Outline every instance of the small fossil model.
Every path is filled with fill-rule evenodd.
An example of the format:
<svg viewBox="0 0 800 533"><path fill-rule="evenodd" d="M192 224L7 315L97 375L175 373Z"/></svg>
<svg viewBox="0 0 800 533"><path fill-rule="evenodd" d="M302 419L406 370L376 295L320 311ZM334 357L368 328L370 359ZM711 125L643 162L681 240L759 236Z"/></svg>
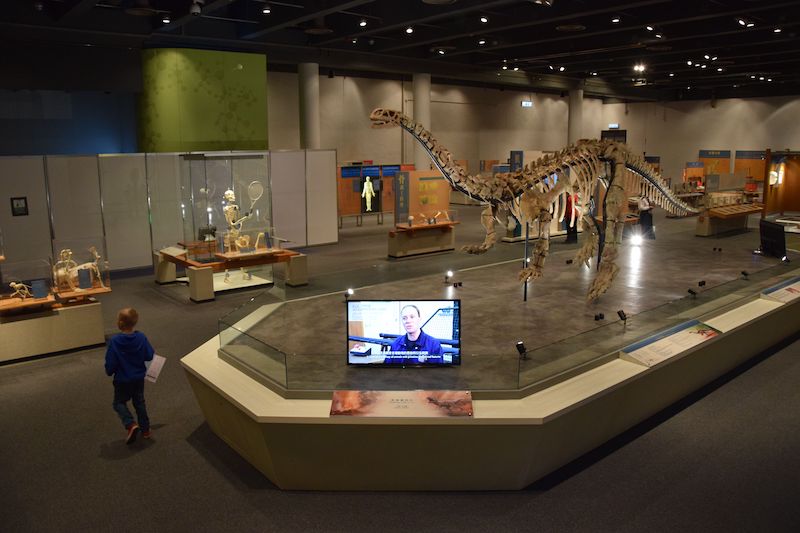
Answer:
<svg viewBox="0 0 800 533"><path fill-rule="evenodd" d="M424 127L398 111L379 108L372 111L370 119L374 128L400 127L408 132L426 149L436 166L455 189L474 199L490 205L482 212L481 220L487 234L482 244L463 246L462 251L475 254L486 253L497 240L494 225L500 208L504 208L522 223L538 223L539 238L534 246L530 265L519 273L520 281L527 281L540 277L549 249L549 225L554 216L561 222L565 216L566 195L578 195L569 223L575 224L575 211L579 212L585 240L576 257L576 262L586 264L599 246L598 270L587 295L588 300L595 300L609 288L618 270L615 263L624 225L623 210L625 203L625 168L635 175L642 191L659 206L674 214L698 213L698 211L676 197L655 169L623 144L607 140L582 140L517 171L497 174L489 177L471 176L455 160L451 153L436 140ZM606 187L603 217L604 227L597 223L591 211L592 196L599 183Z"/></svg>
<svg viewBox="0 0 800 533"><path fill-rule="evenodd" d="M30 292L32 287L23 283L19 282L10 282L9 285L15 292L11 294L11 298L18 297L22 299L30 298L34 295Z"/></svg>

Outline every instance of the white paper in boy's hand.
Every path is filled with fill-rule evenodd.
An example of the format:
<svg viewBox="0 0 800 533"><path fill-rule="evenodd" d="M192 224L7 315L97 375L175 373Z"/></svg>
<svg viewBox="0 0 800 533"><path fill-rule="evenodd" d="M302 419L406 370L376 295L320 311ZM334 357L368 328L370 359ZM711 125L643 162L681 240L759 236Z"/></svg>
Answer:
<svg viewBox="0 0 800 533"><path fill-rule="evenodd" d="M166 361L164 357L154 354L152 361L146 361L145 364L147 368L147 372L145 378L148 381L155 383L157 380Z"/></svg>

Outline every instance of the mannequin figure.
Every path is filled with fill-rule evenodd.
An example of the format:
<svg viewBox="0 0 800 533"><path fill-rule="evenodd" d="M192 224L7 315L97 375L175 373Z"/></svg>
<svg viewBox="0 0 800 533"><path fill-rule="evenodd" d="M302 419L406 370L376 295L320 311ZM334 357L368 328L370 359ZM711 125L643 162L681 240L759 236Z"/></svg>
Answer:
<svg viewBox="0 0 800 533"><path fill-rule="evenodd" d="M366 212L372 212L372 200L376 195L374 191L373 185L371 182L371 177L367 176L364 183L362 192L361 197L365 199L366 207Z"/></svg>

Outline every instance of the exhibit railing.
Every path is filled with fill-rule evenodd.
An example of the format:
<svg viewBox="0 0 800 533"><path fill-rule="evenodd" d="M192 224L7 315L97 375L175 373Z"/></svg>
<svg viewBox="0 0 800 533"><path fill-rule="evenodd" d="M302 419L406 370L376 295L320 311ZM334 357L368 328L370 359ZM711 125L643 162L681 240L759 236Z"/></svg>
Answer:
<svg viewBox="0 0 800 533"><path fill-rule="evenodd" d="M789 277L796 266L773 262L756 271L718 284L699 287L684 296L635 314L613 315L593 322L584 318L585 330L553 340L558 331L538 342L532 335L526 339L527 351L522 358L515 348L516 337L503 337L502 326L489 326L494 332L464 333L461 365L441 368L365 368L347 365L347 330L345 299L342 293L293 300L277 285L220 319L220 356L255 378L293 397L322 397L334 390L469 390L487 397L521 397L545 388L618 357L620 348L687 321L715 316L755 298L764 290ZM462 296L462 324L476 324L487 320L487 310ZM442 283L437 277L401 281L418 285ZM494 335L488 344L479 335ZM475 350L482 343L495 349ZM514 335L507 325L507 335Z"/></svg>

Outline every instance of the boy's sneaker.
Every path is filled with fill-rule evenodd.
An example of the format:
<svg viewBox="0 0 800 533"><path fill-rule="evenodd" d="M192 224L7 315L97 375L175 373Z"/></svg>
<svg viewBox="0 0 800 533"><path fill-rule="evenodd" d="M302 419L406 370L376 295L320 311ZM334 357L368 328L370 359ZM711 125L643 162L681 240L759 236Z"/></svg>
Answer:
<svg viewBox="0 0 800 533"><path fill-rule="evenodd" d="M139 424L133 423L127 427L127 433L126 444L131 444L135 441L140 430Z"/></svg>
<svg viewBox="0 0 800 533"><path fill-rule="evenodd" d="M150 439L152 435L152 431L149 429L147 430L143 430L142 433L142 437L145 439Z"/></svg>

